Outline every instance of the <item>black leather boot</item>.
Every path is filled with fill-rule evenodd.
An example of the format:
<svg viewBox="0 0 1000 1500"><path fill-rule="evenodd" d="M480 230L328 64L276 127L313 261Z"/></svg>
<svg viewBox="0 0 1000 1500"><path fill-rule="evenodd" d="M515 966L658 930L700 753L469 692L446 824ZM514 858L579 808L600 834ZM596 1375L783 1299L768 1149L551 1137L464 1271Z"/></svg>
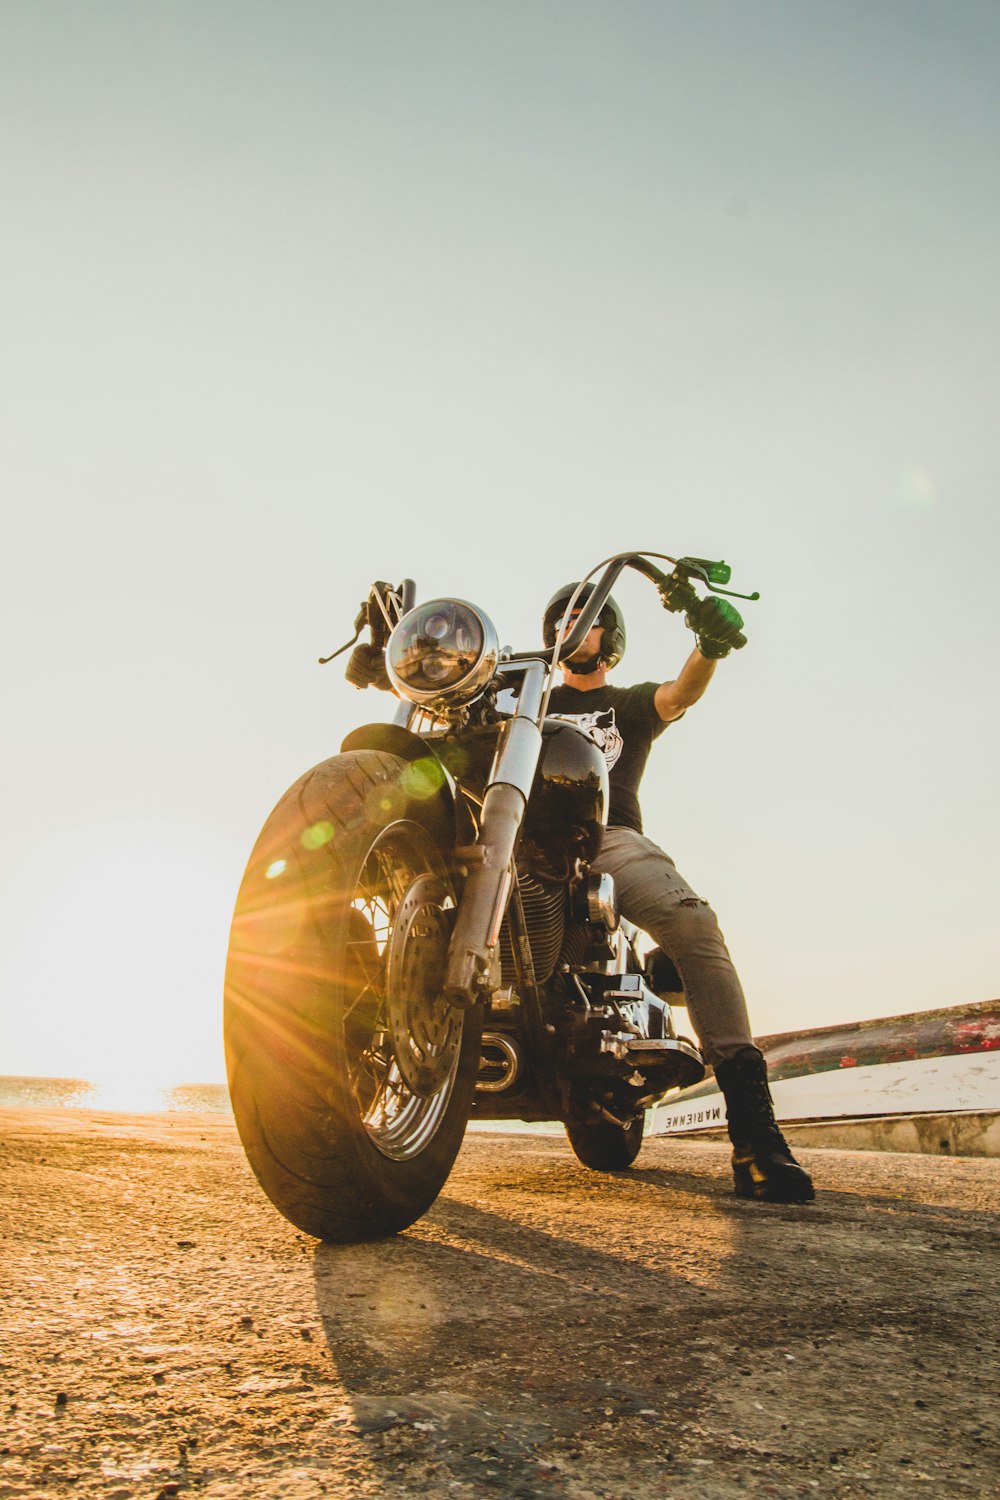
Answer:
<svg viewBox="0 0 1000 1500"><path fill-rule="evenodd" d="M778 1203L810 1202L816 1196L810 1176L794 1159L775 1119L764 1057L755 1046L746 1046L733 1056L717 1065L714 1073L726 1101L728 1132L734 1148L732 1159L736 1193L743 1197Z"/></svg>

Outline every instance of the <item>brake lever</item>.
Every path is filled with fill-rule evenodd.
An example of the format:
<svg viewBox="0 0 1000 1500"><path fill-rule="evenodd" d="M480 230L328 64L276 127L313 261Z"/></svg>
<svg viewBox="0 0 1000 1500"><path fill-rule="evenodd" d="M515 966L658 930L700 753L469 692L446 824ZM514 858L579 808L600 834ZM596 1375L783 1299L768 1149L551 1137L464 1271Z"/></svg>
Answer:
<svg viewBox="0 0 1000 1500"><path fill-rule="evenodd" d="M318 658L318 664L327 664L356 645L365 626L369 628L372 644L378 650L383 650L398 619L414 604L415 586L411 579L404 579L398 589L385 581L377 580L372 584L367 597L362 603L354 623L354 634L349 640L328 656ZM390 599L395 607L396 619L391 618L389 606Z"/></svg>
<svg viewBox="0 0 1000 1500"><path fill-rule="evenodd" d="M759 590L748 594L731 590L720 586L729 583L731 576L731 567L723 560L715 561L708 559L693 557L683 557L677 561L676 569L682 569L689 574L695 573L700 579L713 593L731 598L737 598L753 602L759 600L760 596Z"/></svg>
<svg viewBox="0 0 1000 1500"><path fill-rule="evenodd" d="M726 562L692 557L676 559L673 573L669 575L645 560L633 562L632 566L655 584L665 608L673 612L687 612L697 607L700 598L690 581L693 575L712 593L730 598L736 598L752 602L760 600L759 590L748 594L728 589L722 586L730 580L732 570Z"/></svg>
<svg viewBox="0 0 1000 1500"><path fill-rule="evenodd" d="M355 621L355 629L354 634L346 643L329 655L317 659L320 665L326 664L335 659L355 645L359 638L362 630L367 622L367 602L362 606L358 616Z"/></svg>

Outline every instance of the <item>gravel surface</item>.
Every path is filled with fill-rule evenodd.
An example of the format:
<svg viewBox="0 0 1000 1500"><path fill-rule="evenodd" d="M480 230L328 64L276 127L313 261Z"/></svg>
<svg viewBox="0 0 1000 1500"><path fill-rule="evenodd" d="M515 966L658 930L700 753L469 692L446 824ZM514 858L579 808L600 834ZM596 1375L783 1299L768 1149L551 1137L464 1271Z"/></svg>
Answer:
<svg viewBox="0 0 1000 1500"><path fill-rule="evenodd" d="M260 1194L229 1121L216 1116L129 1116L0 1109L2 1263L0 1498L75 1495L121 1500L199 1492L210 1497L549 1496L588 1500L726 1500L747 1493L784 1497L985 1497L1000 1494L997 1393L999 1161L814 1150L802 1153L820 1188L815 1205L771 1208L734 1199L724 1145L649 1141L631 1173L609 1178L582 1169L559 1137L470 1136L444 1194L422 1222L395 1240L349 1249L320 1245L286 1224Z"/></svg>

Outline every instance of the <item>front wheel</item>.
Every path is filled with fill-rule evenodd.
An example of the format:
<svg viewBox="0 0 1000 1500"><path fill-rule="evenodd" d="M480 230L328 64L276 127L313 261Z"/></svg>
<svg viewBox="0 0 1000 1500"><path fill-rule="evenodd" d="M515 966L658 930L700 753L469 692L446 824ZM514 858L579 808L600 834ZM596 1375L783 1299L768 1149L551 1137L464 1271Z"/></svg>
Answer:
<svg viewBox="0 0 1000 1500"><path fill-rule="evenodd" d="M425 1212L444 1185L463 1138L479 1064L482 1013L457 1007L443 995L442 982L455 901L442 851L406 803L404 761L366 749L334 757L304 776L277 805L257 841L239 893L226 973L225 1026L227 1069L236 1123L250 1163L270 1200L293 1224L325 1240L347 1242L372 1239L403 1230Z"/></svg>

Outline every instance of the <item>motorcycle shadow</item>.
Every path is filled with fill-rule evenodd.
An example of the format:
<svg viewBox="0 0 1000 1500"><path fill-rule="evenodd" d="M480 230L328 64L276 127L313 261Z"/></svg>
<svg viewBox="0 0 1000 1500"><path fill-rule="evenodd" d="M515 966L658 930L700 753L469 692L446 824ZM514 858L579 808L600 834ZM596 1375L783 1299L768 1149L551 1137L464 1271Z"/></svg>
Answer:
<svg viewBox="0 0 1000 1500"><path fill-rule="evenodd" d="M703 1399L700 1352L691 1343L732 1254L739 1229L727 1212L708 1214L700 1195L694 1213L704 1224L699 1255L706 1275L659 1243L650 1198L662 1199L668 1213L670 1194L651 1193L670 1173L633 1171L624 1178L596 1177L561 1161L520 1171L515 1185L494 1170L490 1206L462 1200L451 1186L424 1219L403 1236L363 1246L316 1246L315 1295L330 1354L349 1400L337 1420L364 1440L368 1457L387 1481L403 1466L433 1466L437 1482L499 1486L507 1493L551 1493L553 1476L543 1458L548 1445L613 1440L615 1425L631 1418L653 1431L664 1404L691 1419ZM719 1199L719 1184L684 1182L684 1197L694 1191ZM561 1190L566 1175L585 1188L585 1198ZM601 1199L606 1197L614 1227L602 1222ZM638 1219L654 1220L633 1233ZM518 1196L503 1206L511 1187Z"/></svg>
<svg viewBox="0 0 1000 1500"><path fill-rule="evenodd" d="M374 1492L509 1496L704 1493L706 1463L798 1462L807 1459L813 1430L828 1444L828 1392L842 1390L849 1373L868 1359L888 1382L883 1421L892 1427L894 1388L911 1353L946 1368L981 1358L969 1341L969 1316L995 1236L994 1215L958 1203L951 1179L919 1162L823 1158L830 1182L815 1205L752 1205L733 1196L725 1152L674 1142L649 1142L651 1164L614 1177L587 1173L556 1146L535 1139L498 1141L462 1154L442 1197L407 1234L378 1244L314 1248L314 1293L344 1404L333 1417ZM853 1439L869 1463L867 1421L860 1418Z"/></svg>

